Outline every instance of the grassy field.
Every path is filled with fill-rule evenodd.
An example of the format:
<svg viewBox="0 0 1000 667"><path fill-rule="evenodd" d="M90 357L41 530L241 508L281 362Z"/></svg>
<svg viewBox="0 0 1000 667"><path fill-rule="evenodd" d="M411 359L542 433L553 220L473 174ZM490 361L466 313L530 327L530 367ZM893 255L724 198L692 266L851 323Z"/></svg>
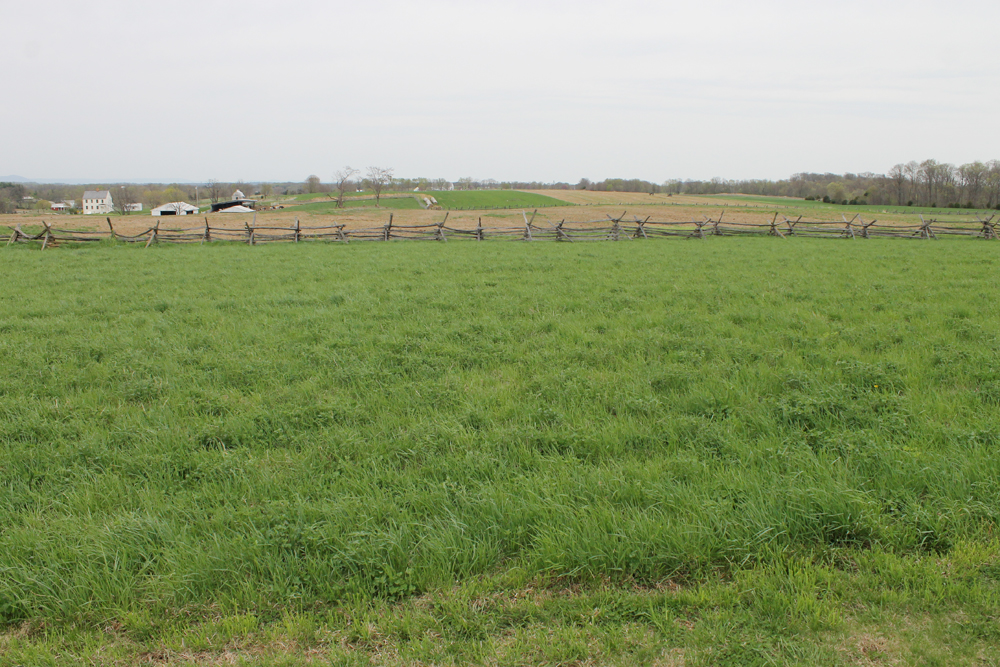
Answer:
<svg viewBox="0 0 1000 667"><path fill-rule="evenodd" d="M830 204L819 201L808 201L798 198L724 194L726 195L708 195L698 198L704 201L712 202L716 201L728 205L755 205L782 209L790 207L798 209L807 214L819 211L846 212L850 211L849 217L858 212L869 213L879 213L885 211L905 213L912 215L941 216L969 215L979 213L988 217L992 212L979 209L926 207L914 206L875 205L846 205Z"/></svg>
<svg viewBox="0 0 1000 667"><path fill-rule="evenodd" d="M486 226L508 227L524 225L521 211L537 208L536 224L543 227L563 221L572 222L602 220L624 216L625 220L650 218L655 221L685 221L723 218L725 222L768 224L776 214L794 219L834 221L859 215L867 222L877 219L879 225L919 225L918 209L907 209L834 205L783 198L760 198L732 195L709 197L650 195L638 193L595 192L574 190L553 190L515 194L543 197L520 201L523 207L492 209L489 201L474 201L484 195L501 195L508 191L481 191L445 193L471 199L455 201L458 208L449 209L448 227L473 228L481 221ZM262 211L244 215L209 213L190 218L163 219L161 224L167 227L198 227L207 218L213 227L244 228L248 223L260 226L294 226L297 218L304 227L344 223L348 228L370 228L384 225L392 213L396 224L434 224L441 221L444 215L440 210L423 209L411 192L402 197L386 198L377 209L373 199L348 201L347 208L338 209L330 198L292 206L285 200L283 209ZM51 212L32 211L0 216L0 230L8 239L17 224L39 230L43 220L57 228L72 229L107 229L104 216L61 215ZM157 219L147 215L111 216L116 232L137 234L147 231ZM922 209L926 218L975 222L975 217L953 209ZM548 206L546 197L561 204ZM471 209L466 205L476 205L487 208Z"/></svg>
<svg viewBox="0 0 1000 667"><path fill-rule="evenodd" d="M572 205L566 202L538 193L507 190L480 190L476 191L440 191L413 193L413 196L395 194L381 199L380 206L384 208L403 209L418 209L422 207L417 197L433 197L443 209L480 210L499 208L534 208ZM317 213L338 213L337 205L326 195L300 195L294 200L309 201L313 202L294 206L294 210L301 210ZM345 203L345 208L375 207L374 199L349 199Z"/></svg>
<svg viewBox="0 0 1000 667"><path fill-rule="evenodd" d="M0 665L131 664L575 664L725 665L994 664L999 660L1000 510L1000 307L994 296L997 248L985 241L911 242L743 238L594 244L488 243L123 247L0 250L0 609Z"/></svg>
<svg viewBox="0 0 1000 667"><path fill-rule="evenodd" d="M437 191L426 193L426 196L433 196L439 205L445 209L481 209L504 208L522 208L526 209L557 206L568 206L567 202L561 201L545 195L529 192L510 190L481 190L477 191Z"/></svg>
<svg viewBox="0 0 1000 667"><path fill-rule="evenodd" d="M336 202L329 199L293 206L287 206L288 210L320 214L337 214L354 209L376 209L376 201L373 197L369 199L346 199L344 208L338 208ZM408 196L393 196L391 197L382 197L378 203L378 208L397 210L415 210L423 208L415 198Z"/></svg>

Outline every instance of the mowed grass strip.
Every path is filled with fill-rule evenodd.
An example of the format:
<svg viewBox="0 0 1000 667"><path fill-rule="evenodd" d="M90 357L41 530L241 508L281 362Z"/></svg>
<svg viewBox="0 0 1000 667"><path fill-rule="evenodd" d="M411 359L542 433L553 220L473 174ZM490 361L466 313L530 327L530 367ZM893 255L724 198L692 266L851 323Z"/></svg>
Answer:
<svg viewBox="0 0 1000 667"><path fill-rule="evenodd" d="M800 210L805 215L815 216L820 210L828 215L827 219L837 219L844 215L850 220L856 213L871 214L887 213L898 214L907 214L914 217L921 215L932 219L953 217L961 215L974 222L977 215L983 218L988 218L995 213L988 209L978 209L942 207L893 205L889 204L841 204L825 203L820 200L809 201L799 198L791 197L725 194L721 195L704 195L699 198L705 202L717 201L724 205L739 206L749 205L764 208L774 206L784 214L789 215L786 209L795 208L797 215Z"/></svg>
<svg viewBox="0 0 1000 667"><path fill-rule="evenodd" d="M43 252L21 246L3 251L0 322L0 621L8 628L0 647L26 664L50 656L162 650L181 663L192 645L219 652L254 643L376 654L390 644L417 661L571 662L604 657L650 663L679 649L693 665L869 655L865 640L894 656L929 623L949 640L948 659L976 660L998 640L990 614L997 604L996 525L1000 503L1000 325L992 284L998 262L995 245L973 240L930 242L716 239L712 243L665 241L594 244L489 243L60 248Z"/></svg>
<svg viewBox="0 0 1000 667"><path fill-rule="evenodd" d="M438 205L445 209L463 209L467 210L505 208L536 208L572 205L566 202L541 194L511 190L478 190L474 191L436 191L425 193L418 193L422 196L434 197Z"/></svg>
<svg viewBox="0 0 1000 667"><path fill-rule="evenodd" d="M291 211L299 211L317 214L326 214L337 213L352 209L367 208L376 208L376 202L375 197L361 199L345 199L344 208L338 208L336 201L328 199L300 205L286 206L285 208ZM415 210L423 208L416 199L410 196L394 196L392 197L382 197L377 204L378 208L398 210Z"/></svg>

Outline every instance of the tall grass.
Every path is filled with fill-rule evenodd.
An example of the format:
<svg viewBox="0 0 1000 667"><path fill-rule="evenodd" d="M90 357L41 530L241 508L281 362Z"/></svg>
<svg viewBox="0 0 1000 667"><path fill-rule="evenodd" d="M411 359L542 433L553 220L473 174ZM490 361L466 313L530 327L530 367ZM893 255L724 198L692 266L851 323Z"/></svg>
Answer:
<svg viewBox="0 0 1000 667"><path fill-rule="evenodd" d="M229 610L305 609L354 599L396 599L505 570L585 582L602 579L648 581L765 566L849 547L895 555L946 554L958 543L983 539L996 528L1000 506L1000 333L1000 312L993 292L997 249L990 243L750 239L589 245L516 243L131 247L4 251L0 267L0 621L63 624Z"/></svg>

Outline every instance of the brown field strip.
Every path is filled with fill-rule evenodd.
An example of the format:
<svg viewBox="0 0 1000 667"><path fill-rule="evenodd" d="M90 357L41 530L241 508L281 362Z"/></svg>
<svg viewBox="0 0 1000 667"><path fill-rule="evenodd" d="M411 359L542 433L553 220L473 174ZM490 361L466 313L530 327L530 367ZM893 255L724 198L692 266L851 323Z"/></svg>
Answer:
<svg viewBox="0 0 1000 667"><path fill-rule="evenodd" d="M938 220L919 218L902 222L881 222L856 215L849 219L808 220L801 216L792 218L776 213L768 217L743 211L722 211L715 217L690 217L692 206L685 218L677 215L682 209L674 208L661 211L665 217L630 215L625 212L581 219L580 212L594 212L598 207L567 207L571 217L541 215L534 210L529 218L526 212L454 215L437 211L416 212L412 215L386 215L303 216L304 220L290 212L270 211L259 214L222 214L160 218L133 216L96 220L86 219L90 227L82 227L80 218L64 216L52 223L41 216L18 216L13 227L7 225L8 244L38 242L43 248L63 243L90 242L108 239L144 244L225 241L255 244L280 241L293 242L314 240L335 241L417 239L429 240L506 238L526 240L586 241L640 239L667 236L703 238L710 236L765 235L780 237L874 238L885 237L930 239L943 235L966 236L997 240L996 223L991 218Z"/></svg>

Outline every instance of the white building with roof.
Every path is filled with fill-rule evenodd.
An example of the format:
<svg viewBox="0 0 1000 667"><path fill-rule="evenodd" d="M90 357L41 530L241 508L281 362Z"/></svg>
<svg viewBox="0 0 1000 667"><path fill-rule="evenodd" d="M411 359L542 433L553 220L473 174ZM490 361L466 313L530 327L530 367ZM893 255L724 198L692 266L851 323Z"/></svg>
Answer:
<svg viewBox="0 0 1000 667"><path fill-rule="evenodd" d="M82 200L82 213L86 215L91 214L110 214L113 210L113 203L111 195L109 191L105 190L103 191L85 191Z"/></svg>
<svg viewBox="0 0 1000 667"><path fill-rule="evenodd" d="M151 210L151 215L156 216L183 215L190 215L198 213L199 208L185 202L172 202L155 208Z"/></svg>

